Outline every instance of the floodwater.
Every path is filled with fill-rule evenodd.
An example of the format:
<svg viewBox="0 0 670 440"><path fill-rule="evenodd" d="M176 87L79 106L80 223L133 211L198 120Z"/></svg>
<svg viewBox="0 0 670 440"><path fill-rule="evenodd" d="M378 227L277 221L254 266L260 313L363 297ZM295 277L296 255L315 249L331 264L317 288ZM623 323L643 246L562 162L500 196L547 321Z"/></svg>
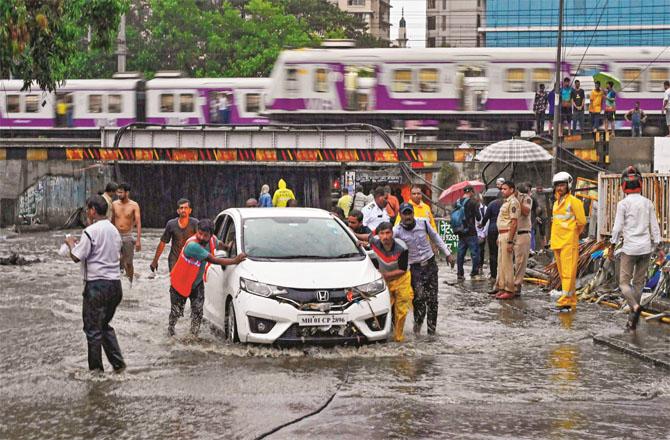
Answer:
<svg viewBox="0 0 670 440"><path fill-rule="evenodd" d="M439 335L433 338L411 336L411 317L406 327L408 341L360 347L286 349L226 344L205 327L198 341L187 337L188 319L181 319L175 340L165 336L169 306L166 251L156 279L148 279L149 266L160 231L145 231L143 251L136 256L136 269L141 276L130 290L124 282L124 298L113 321L128 367L125 373L92 376L87 370L85 337L81 329L81 281L78 265L55 254L64 232L30 234L0 242L0 257L13 250L45 262L23 267L0 266L0 409L0 439L95 438L103 439L160 438L257 438L274 431L267 438L372 439L401 438L531 439L574 438L596 439L666 437L670 419L670 381L666 371L592 342L593 334L622 332L625 318L601 307L581 304L576 314L551 314L546 294L530 289L521 299L503 304L487 296L488 282L466 282L459 288L441 282L455 280L455 273L445 265L441 267Z"/></svg>

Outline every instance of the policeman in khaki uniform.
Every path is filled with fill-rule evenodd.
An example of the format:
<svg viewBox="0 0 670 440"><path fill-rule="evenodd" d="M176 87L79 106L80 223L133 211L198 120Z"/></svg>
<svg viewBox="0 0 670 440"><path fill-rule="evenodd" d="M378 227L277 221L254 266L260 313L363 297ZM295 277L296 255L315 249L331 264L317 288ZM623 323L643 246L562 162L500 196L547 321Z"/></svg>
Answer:
<svg viewBox="0 0 670 440"><path fill-rule="evenodd" d="M496 281L496 288L498 292L495 297L498 299L510 299L514 298L516 291L515 285L514 254L514 245L517 232L518 221L521 210L519 202L515 195L515 184L511 181L505 181L502 186L501 190L504 201L497 219L497 226L499 234L498 239L498 275Z"/></svg>
<svg viewBox="0 0 670 440"><path fill-rule="evenodd" d="M518 219L518 228L514 246L515 280L514 278L515 292L518 294L521 290L531 247L531 227L532 229L531 216L532 200L529 194L530 190L530 184L526 183L520 183L517 190L516 197L520 204L520 209Z"/></svg>

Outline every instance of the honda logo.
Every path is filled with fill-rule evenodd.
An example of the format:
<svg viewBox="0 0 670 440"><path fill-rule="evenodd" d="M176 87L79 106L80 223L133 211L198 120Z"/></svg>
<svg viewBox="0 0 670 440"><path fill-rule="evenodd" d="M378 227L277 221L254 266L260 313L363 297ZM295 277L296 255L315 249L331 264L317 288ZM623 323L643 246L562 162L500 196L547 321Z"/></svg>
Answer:
<svg viewBox="0 0 670 440"><path fill-rule="evenodd" d="M316 296L318 301L321 302L327 302L329 299L329 291L325 290L319 290L321 291L316 291Z"/></svg>

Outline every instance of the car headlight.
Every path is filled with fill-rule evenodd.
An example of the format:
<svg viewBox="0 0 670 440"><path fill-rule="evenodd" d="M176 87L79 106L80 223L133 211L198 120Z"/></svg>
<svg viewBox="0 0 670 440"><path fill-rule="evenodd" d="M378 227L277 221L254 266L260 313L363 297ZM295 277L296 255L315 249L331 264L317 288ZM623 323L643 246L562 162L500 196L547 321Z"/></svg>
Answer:
<svg viewBox="0 0 670 440"><path fill-rule="evenodd" d="M354 287L353 290L362 294L366 296L374 296L384 291L386 287L386 285L383 278L380 278L375 281Z"/></svg>
<svg viewBox="0 0 670 440"><path fill-rule="evenodd" d="M269 297L275 295L288 293L286 289L282 288L272 285L251 280L243 278L240 278L240 288L252 294L264 297Z"/></svg>

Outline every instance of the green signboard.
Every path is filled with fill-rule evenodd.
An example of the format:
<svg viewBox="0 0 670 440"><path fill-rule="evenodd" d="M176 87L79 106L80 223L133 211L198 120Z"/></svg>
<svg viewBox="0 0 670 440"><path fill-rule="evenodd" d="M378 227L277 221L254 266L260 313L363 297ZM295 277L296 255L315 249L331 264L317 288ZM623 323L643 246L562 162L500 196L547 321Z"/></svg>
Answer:
<svg viewBox="0 0 670 440"><path fill-rule="evenodd" d="M458 237L453 231L451 226L449 222L445 219L436 218L438 229L439 234L450 249L453 255L456 255L458 246Z"/></svg>

